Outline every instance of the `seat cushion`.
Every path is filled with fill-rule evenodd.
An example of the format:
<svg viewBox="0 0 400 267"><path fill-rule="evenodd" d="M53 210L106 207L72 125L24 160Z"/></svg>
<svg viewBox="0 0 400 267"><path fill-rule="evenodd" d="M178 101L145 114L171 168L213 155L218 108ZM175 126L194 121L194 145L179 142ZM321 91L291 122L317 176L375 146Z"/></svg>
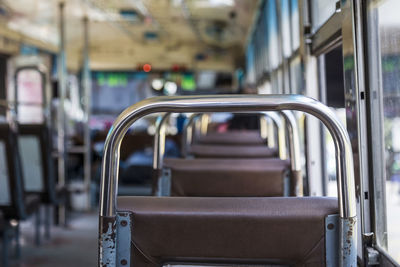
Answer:
<svg viewBox="0 0 400 267"><path fill-rule="evenodd" d="M188 198L163 197L118 197L118 211L127 211L132 212L132 253L131 266L160 266L166 262L249 263L258 263L263 264L270 263L285 264L298 267L303 266L325 266L325 217L330 214L338 214L338 204L337 199L312 197L294 198Z"/></svg>
<svg viewBox="0 0 400 267"><path fill-rule="evenodd" d="M169 168L171 171L171 196L178 196L228 197L227 196L237 197L284 196L284 179L289 171L290 162L275 158L267 159L180 159L166 158L164 161L164 168Z"/></svg>
<svg viewBox="0 0 400 267"><path fill-rule="evenodd" d="M193 145L188 149L188 153L193 156L197 158L266 158L277 157L278 155L277 149L268 147L264 145L256 146L245 146L239 145L235 146L221 145L206 145L200 144L202 145Z"/></svg>
<svg viewBox="0 0 400 267"><path fill-rule="evenodd" d="M265 145L266 141L261 136L259 130L233 130L228 132L220 133L208 133L207 135L199 137L195 142L201 144L234 145Z"/></svg>

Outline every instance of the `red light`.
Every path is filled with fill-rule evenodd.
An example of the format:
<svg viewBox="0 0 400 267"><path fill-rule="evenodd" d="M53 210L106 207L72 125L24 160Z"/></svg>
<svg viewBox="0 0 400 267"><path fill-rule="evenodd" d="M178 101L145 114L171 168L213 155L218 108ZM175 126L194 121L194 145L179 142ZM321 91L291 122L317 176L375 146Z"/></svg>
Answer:
<svg viewBox="0 0 400 267"><path fill-rule="evenodd" d="M178 72L180 70L180 66L176 64L175 63L172 67L172 71L174 72Z"/></svg>
<svg viewBox="0 0 400 267"><path fill-rule="evenodd" d="M150 64L144 64L143 67L143 71L146 72L150 72L152 68Z"/></svg>

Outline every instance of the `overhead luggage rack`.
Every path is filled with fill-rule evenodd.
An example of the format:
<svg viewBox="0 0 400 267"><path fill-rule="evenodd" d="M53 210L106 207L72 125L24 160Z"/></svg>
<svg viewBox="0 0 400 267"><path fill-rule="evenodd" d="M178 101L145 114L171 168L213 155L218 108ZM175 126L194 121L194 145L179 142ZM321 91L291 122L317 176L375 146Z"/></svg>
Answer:
<svg viewBox="0 0 400 267"><path fill-rule="evenodd" d="M329 108L313 99L297 95L219 95L221 96L163 97L151 98L140 102L126 109L117 119L113 125L106 140L102 168L99 220L99 266L158 266L176 262L181 263L195 262L200 264L211 263L281 264L312 263L324 266L356 266L357 260L356 249L357 245L355 185L351 145L346 131ZM222 200L211 198L178 198L128 197L117 199L117 191L119 156L119 150L123 137L131 125L138 119L151 113L162 112L222 112L249 111L253 112L291 110L302 111L313 115L322 121L331 133L335 144L337 163L338 191L338 201L327 198L230 198ZM339 212L338 229L338 249L329 250L334 243L326 231L325 222ZM250 232L256 233L247 239L256 241L246 244L237 241L234 248L230 249L225 242L241 233ZM277 228L286 226L296 232L292 235L281 235L273 236L265 235L263 230L283 234ZM303 251L306 247L312 249L325 240L328 244L314 251L311 256ZM224 242L206 242L209 235L216 237L220 236ZM278 249L264 250L278 242L286 245ZM198 224L203 215L208 218L207 225ZM313 239L318 243L310 242L310 231L320 238ZM299 242L307 242L302 246L288 246ZM256 247L259 240L263 245L261 251ZM200 236L193 236L189 229L195 230ZM254 223L270 226L258 228ZM255 208L254 212L246 213L250 207ZM313 207L307 212L302 206Z"/></svg>

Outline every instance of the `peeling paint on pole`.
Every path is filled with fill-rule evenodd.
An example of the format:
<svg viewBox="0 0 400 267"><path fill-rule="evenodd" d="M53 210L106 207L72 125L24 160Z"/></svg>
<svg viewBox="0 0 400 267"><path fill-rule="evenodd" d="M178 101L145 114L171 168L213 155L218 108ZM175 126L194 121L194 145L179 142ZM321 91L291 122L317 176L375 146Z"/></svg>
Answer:
<svg viewBox="0 0 400 267"><path fill-rule="evenodd" d="M116 221L115 217L100 217L100 233L99 256L100 254L99 261L99 267L116 267Z"/></svg>

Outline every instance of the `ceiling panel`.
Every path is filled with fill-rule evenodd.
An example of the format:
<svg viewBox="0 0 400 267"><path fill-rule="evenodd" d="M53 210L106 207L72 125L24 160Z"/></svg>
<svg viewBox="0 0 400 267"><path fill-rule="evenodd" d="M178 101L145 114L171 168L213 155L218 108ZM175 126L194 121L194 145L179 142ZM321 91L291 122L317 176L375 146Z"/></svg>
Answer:
<svg viewBox="0 0 400 267"><path fill-rule="evenodd" d="M161 56L167 61L162 64L173 64L173 60L179 57L185 58L185 62L190 62L199 53L209 54L224 49L229 52L243 47L257 4L258 0L65 0L66 20L67 47L69 53L80 53L83 37L82 18L88 15L90 23L90 45L96 52L97 57L102 58L101 53L106 53L107 60L115 60L114 64L127 61L126 54L139 58L141 61L158 62ZM0 22L13 30L54 46L58 45L58 9L59 1L53 0L3 0L0 5L7 12L1 16ZM110 50L114 56L114 59L109 58ZM162 52L153 53L155 49ZM168 53L174 56L162 55ZM75 54L74 59L80 57Z"/></svg>

